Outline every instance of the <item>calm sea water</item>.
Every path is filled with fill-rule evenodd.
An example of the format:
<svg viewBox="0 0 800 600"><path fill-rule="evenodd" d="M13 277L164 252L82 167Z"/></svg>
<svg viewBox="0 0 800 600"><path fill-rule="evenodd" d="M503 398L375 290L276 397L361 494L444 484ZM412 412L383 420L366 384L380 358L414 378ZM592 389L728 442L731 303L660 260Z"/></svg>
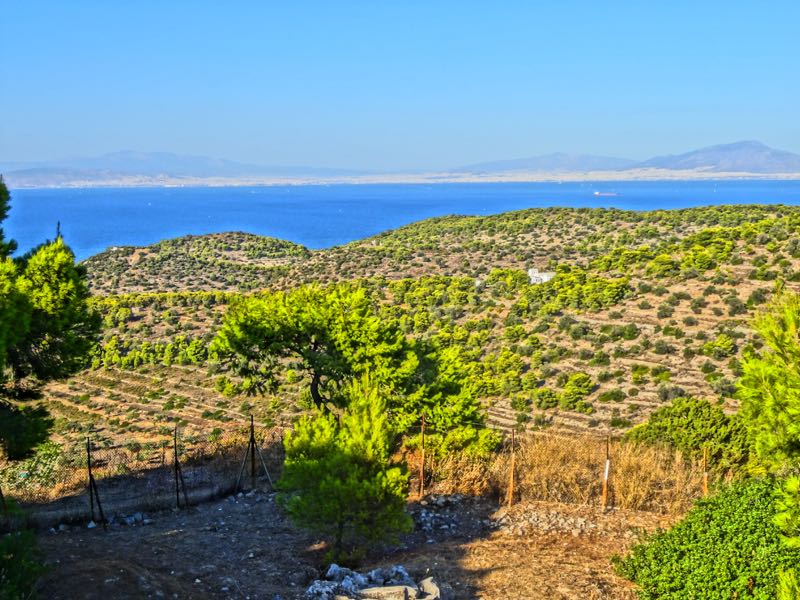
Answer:
<svg viewBox="0 0 800 600"><path fill-rule="evenodd" d="M450 214L485 215L533 207L614 207L636 210L680 208L714 204L749 203L773 203L800 204L800 181L708 181L704 182L516 183L409 185L351 185L206 188L58 189L12 189L12 208L7 222L3 224L7 236L17 240L22 251L54 235L59 222L63 233L80 260L114 245L145 245L176 236L229 231L244 231L287 239L315 249L337 245L426 218ZM593 192L615 192L617 196L595 196Z"/></svg>

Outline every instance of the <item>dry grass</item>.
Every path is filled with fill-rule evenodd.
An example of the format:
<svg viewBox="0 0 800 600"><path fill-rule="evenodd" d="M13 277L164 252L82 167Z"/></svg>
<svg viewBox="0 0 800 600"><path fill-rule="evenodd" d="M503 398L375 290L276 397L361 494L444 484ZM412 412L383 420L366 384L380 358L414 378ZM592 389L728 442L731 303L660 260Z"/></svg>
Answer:
<svg viewBox="0 0 800 600"><path fill-rule="evenodd" d="M600 503L606 451L605 441L592 437L567 438L553 435L536 435L522 441L516 451L515 490L517 499L525 501L542 501L584 505ZM703 470L701 466L685 459L680 453L626 442L612 442L610 448L611 463L609 505L625 509L650 511L665 514L679 514L688 509L694 500L702 495ZM502 496L507 494L511 461L510 448L488 459L476 459L463 456L452 456L432 465L432 473L437 492Z"/></svg>

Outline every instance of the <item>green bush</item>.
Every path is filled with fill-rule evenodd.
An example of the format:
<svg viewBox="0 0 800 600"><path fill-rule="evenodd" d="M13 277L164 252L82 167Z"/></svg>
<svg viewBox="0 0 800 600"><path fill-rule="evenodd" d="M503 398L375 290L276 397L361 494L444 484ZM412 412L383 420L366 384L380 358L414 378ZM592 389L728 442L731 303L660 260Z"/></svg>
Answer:
<svg viewBox="0 0 800 600"><path fill-rule="evenodd" d="M712 467L724 470L744 464L748 461L750 443L746 428L739 417L726 415L723 410L703 399L685 398L677 398L670 405L660 408L652 414L647 422L637 426L626 434L626 439L651 444L664 444L677 449L694 458L700 458L707 447L710 463Z"/></svg>
<svg viewBox="0 0 800 600"><path fill-rule="evenodd" d="M391 540L398 532L408 530L412 521L404 511L409 476L401 466L390 464L393 436L386 416L386 405L374 387L361 382L349 388L350 405L338 421L334 414L319 412L314 416L301 419L292 433L285 440L286 458L282 477L278 484L280 492L279 501L294 522L303 527L322 535L331 542L330 560L356 561L373 543Z"/></svg>
<svg viewBox="0 0 800 600"><path fill-rule="evenodd" d="M781 543L779 532L773 521L773 482L768 479L752 479L732 484L712 498L700 500L679 524L669 531L657 533L638 546L625 558L616 557L614 563L619 574L640 586L639 596L643 600L687 599L723 600L753 598L766 600L776 598L780 573L800 563L800 550L789 548Z"/></svg>
<svg viewBox="0 0 800 600"><path fill-rule="evenodd" d="M38 561L38 552L35 545L35 539L31 531L21 531L0 535L0 600L19 600L33 597L34 593L33 589L37 578L44 569Z"/></svg>

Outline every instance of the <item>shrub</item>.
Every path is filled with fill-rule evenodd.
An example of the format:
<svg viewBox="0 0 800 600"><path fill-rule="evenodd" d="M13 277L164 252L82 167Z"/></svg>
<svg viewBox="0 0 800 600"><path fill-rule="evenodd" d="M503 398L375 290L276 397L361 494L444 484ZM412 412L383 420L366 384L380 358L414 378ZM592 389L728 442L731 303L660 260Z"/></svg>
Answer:
<svg viewBox="0 0 800 600"><path fill-rule="evenodd" d="M640 586L640 598L647 600L671 598L702 598L706 600L728 600L732 598L774 598L778 588L779 574L800 562L800 551L781 544L779 532L773 521L773 482L767 479L753 479L731 485L712 498L699 500L683 521L667 532L658 533L637 547L624 559L615 558L617 572Z"/></svg>
<svg viewBox="0 0 800 600"><path fill-rule="evenodd" d="M731 355L736 351L735 343L729 335L725 334L720 334L713 340L706 343L702 346L702 353L716 359L721 360Z"/></svg>
<svg viewBox="0 0 800 600"><path fill-rule="evenodd" d="M36 579L44 569L38 561L38 554L33 533L29 531L19 531L0 536L0 598L12 600L13 599L31 598L34 594L34 586Z"/></svg>
<svg viewBox="0 0 800 600"><path fill-rule="evenodd" d="M559 404L562 408L569 409L577 409L578 403L585 399L591 392L594 388L594 384L588 374L581 372L577 372L569 376L560 395ZM588 406L582 403L580 408L585 410Z"/></svg>
<svg viewBox="0 0 800 600"><path fill-rule="evenodd" d="M535 391L535 401L538 408L546 410L558 406L559 397L557 393L551 389L547 388L541 388Z"/></svg>
<svg viewBox="0 0 800 600"><path fill-rule="evenodd" d="M598 397L598 402L620 402L626 399L627 395L622 389L616 388L617 389L608 390L602 393Z"/></svg>
<svg viewBox="0 0 800 600"><path fill-rule="evenodd" d="M350 387L351 402L338 423L334 415L322 412L300 420L296 428L285 440L286 458L283 474L278 485L280 492L279 501L296 524L324 535L333 544L328 558L341 561L357 559L373 543L392 539L396 533L410 529L410 520L404 509L409 477L402 467L390 465L392 433L386 416L386 404L368 384L362 383Z"/></svg>
<svg viewBox="0 0 800 600"><path fill-rule="evenodd" d="M687 398L677 398L669 405L660 408L653 413L647 422L637 426L626 434L625 439L650 444L664 444L679 450L688 456L699 459L707 447L709 454L710 464L721 469L726 469L747 463L750 443L745 426L738 417L726 415L723 410L703 399Z"/></svg>

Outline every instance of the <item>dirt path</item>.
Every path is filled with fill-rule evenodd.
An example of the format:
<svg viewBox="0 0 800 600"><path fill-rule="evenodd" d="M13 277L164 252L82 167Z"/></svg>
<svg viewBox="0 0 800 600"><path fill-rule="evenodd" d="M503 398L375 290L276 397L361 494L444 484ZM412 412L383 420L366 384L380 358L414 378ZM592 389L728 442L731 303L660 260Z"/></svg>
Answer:
<svg viewBox="0 0 800 600"><path fill-rule="evenodd" d="M40 534L40 544L50 568L40 587L40 597L56 599L201 598L288 599L300 597L308 584L320 574L322 545L292 526L282 514L271 495L258 493L205 504L188 512L167 511L144 516L144 523L88 529L83 525ZM629 600L635 598L631 586L614 575L609 559L615 553L623 552L632 544L638 532L666 523L663 518L645 513L601 512L593 508L540 503L521 505L508 512L490 501L459 498L411 506L417 529L403 540L401 547L367 560L364 569L402 563L417 580L429 574L451 585L458 599L588 599Z"/></svg>

